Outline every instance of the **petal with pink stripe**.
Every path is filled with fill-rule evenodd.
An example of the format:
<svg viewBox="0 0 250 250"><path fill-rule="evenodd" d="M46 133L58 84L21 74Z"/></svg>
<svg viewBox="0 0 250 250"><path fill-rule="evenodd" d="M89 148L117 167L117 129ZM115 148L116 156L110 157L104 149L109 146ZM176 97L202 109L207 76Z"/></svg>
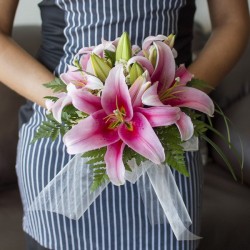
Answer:
<svg viewBox="0 0 250 250"><path fill-rule="evenodd" d="M129 125L125 124L120 125L118 132L120 137L123 141L125 143L132 149L146 158L157 164L164 162L165 158L164 148L158 138L150 124L145 117L141 113L137 112L134 115L134 116Z"/></svg>
<svg viewBox="0 0 250 250"><path fill-rule="evenodd" d="M122 141L119 141L117 142L107 146L107 149L104 160L105 160L106 166L107 175L108 175L110 180L113 184L118 186L124 184L125 182L125 169L122 158L125 145Z"/></svg>

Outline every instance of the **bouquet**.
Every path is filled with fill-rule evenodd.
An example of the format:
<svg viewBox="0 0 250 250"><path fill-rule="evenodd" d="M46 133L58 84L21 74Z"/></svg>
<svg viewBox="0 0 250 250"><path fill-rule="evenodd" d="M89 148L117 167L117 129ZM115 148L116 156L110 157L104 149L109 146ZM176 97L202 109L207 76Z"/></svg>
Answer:
<svg viewBox="0 0 250 250"><path fill-rule="evenodd" d="M44 137L51 137L53 140L61 133L69 154L83 154L83 156L91 158L91 164L95 165L93 173L94 177L93 190L108 178L113 184L118 185L124 184L125 169L129 169L127 162L134 157L138 164L147 159L156 164L166 163L175 168L183 174L188 175L185 165L183 153L182 142L189 140L193 135L197 136L205 132L206 128L199 119L200 115L194 112L194 109L213 117L214 105L211 99L202 91L192 87L193 77L183 65L176 67L175 60L176 52L173 48L175 36L171 35L167 37L162 35L146 37L142 45L142 49L135 45L131 46L128 34L124 32L121 37L112 42L103 40L100 45L81 49L75 57L73 64L68 66L68 71L60 75L59 79L44 85L56 92L55 96L48 96L46 103L49 112L48 121L43 123L35 136L35 140Z"/></svg>
<svg viewBox="0 0 250 250"><path fill-rule="evenodd" d="M60 212L60 205L51 203L45 191L51 187L55 190L62 185L57 185L57 177L45 188L34 202L32 210L39 207L61 213L71 218L79 218L106 186L109 181L116 185L122 185L127 180L135 183L145 171L149 175L150 181L175 234L178 239L195 239L199 238L186 229L191 221L174 180L169 166L188 176L188 172L185 165L184 151L197 149L197 137L201 137L211 143L224 159L223 152L206 137L205 132L212 127L201 119L204 114L212 118L215 109L213 102L207 94L196 87L203 86L202 82L194 78L183 65L176 66L175 59L177 53L174 49L175 35L164 36L162 35L146 37L140 49L137 45L131 45L129 36L125 31L120 38L113 41L102 40L102 44L92 47L82 48L75 56L72 65L67 66L69 70L51 82L44 85L54 90L55 95L45 97L48 111L47 120L42 123L37 132L33 141L45 137L54 140L61 134L68 153L77 155L59 175L75 171L79 168L79 155L85 159L85 164L91 165L92 173L86 172L84 178L88 179L90 174L92 194L85 194L89 197L83 202L85 207L79 205L74 213L75 206L82 198L70 193L75 188L71 186L69 191L65 192L66 187L59 191L50 192L64 196L55 199L65 203L74 196L75 200L71 202L74 206L63 206L69 207L68 212ZM76 185L81 188L81 182L83 178L79 175L79 180L72 179L71 185ZM50 205L34 205L44 199ZM74 165L75 170L70 169ZM228 166L232 169L229 162Z"/></svg>

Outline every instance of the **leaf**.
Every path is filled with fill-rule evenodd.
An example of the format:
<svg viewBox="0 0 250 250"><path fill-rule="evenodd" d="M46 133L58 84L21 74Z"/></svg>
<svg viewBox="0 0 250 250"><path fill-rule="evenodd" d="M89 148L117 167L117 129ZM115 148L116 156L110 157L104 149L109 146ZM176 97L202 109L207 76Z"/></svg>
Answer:
<svg viewBox="0 0 250 250"><path fill-rule="evenodd" d="M228 141L230 144L231 139L229 126L228 123L229 120L226 116L222 110L217 103L216 105L218 109L218 111L216 108L215 112L219 113L222 117L224 121L226 128Z"/></svg>
<svg viewBox="0 0 250 250"><path fill-rule="evenodd" d="M205 135L203 134L201 137L211 145L221 157L227 166L231 173L234 179L237 180L236 176L235 175L234 171L231 164L228 160L227 158L219 146L217 145Z"/></svg>
<svg viewBox="0 0 250 250"><path fill-rule="evenodd" d="M48 88L52 89L54 93L65 92L67 92L67 88L66 90L67 85L59 78L55 78L53 81L43 84L46 88Z"/></svg>
<svg viewBox="0 0 250 250"><path fill-rule="evenodd" d="M126 170L131 171L131 170L128 164L128 161L132 160L134 158L136 162L136 163L138 166L143 162L147 160L149 160L145 158L145 157L139 154L126 145L123 152L123 160Z"/></svg>
<svg viewBox="0 0 250 250"><path fill-rule="evenodd" d="M60 128L62 125L55 120L52 115L53 114L48 114L47 117L48 120L42 122L42 123L39 127L34 137L31 142L32 143L33 143L38 140L44 138L51 138L53 142L56 139L60 133Z"/></svg>
<svg viewBox="0 0 250 250"><path fill-rule="evenodd" d="M44 99L47 99L53 101L51 102L55 102L60 98L53 96L45 96Z"/></svg>
<svg viewBox="0 0 250 250"><path fill-rule="evenodd" d="M90 188L90 191L93 192L99 188L102 184L109 180L109 178L106 174L106 170L104 173L99 176L95 175L94 179Z"/></svg>
<svg viewBox="0 0 250 250"><path fill-rule="evenodd" d="M188 86L196 88L201 90L208 89L213 90L214 88L210 85L208 84L204 81L200 79L195 78L191 78L193 79L187 84Z"/></svg>
<svg viewBox="0 0 250 250"><path fill-rule="evenodd" d="M52 113L47 114L46 116L47 120L43 121L39 127L34 137L31 142L32 143L33 143L38 140L44 138L51 138L52 141L56 140L56 138L60 135L64 136L63 135L82 119L86 117L87 115L82 112L78 111L73 105L68 105L63 109L62 114L62 123L60 123L54 119Z"/></svg>
<svg viewBox="0 0 250 250"><path fill-rule="evenodd" d="M208 130L214 133L220 137L224 143L226 143L234 155L236 157L242 171L244 160L244 155L243 150L242 143L240 139L241 151L241 156L238 152L234 146L231 142L231 139L229 125L230 121L225 115L218 105L217 104L218 110L215 112L221 115L224 121L226 127L227 135L225 136L222 134L212 126L212 124L208 119L209 123L209 124L202 120L202 117L205 118L199 114L195 112L189 112L189 116L190 116L194 125L194 132L195 136L201 137L203 139L212 146L215 150L221 157L227 166L229 170L235 179L236 179L233 168L232 168L231 164L219 146L216 144L205 135L205 132Z"/></svg>
<svg viewBox="0 0 250 250"><path fill-rule="evenodd" d="M107 50L104 50L106 60L111 62L111 66L114 67L115 66L116 54L115 52Z"/></svg>
<svg viewBox="0 0 250 250"><path fill-rule="evenodd" d="M98 188L105 182L109 179L106 173L106 165L104 161L104 157L106 152L106 147L105 147L98 149L89 151L83 154L82 157L90 158L89 159L86 163L91 165L90 168L92 171L93 181L91 186L91 190L92 192L96 190Z"/></svg>
<svg viewBox="0 0 250 250"><path fill-rule="evenodd" d="M71 104L66 106L65 106L62 113L62 120L63 124L64 124L71 128L73 126L79 122L81 120L87 117L88 115L78 110Z"/></svg>
<svg viewBox="0 0 250 250"><path fill-rule="evenodd" d="M162 144L164 148L165 152L166 158L165 162L171 167L175 169L179 172L185 176L189 176L189 173L186 167L185 157L185 153L183 148L181 144L182 144L181 137L180 139L180 134L176 126L172 126L164 127L160 127L156 129L156 133Z"/></svg>

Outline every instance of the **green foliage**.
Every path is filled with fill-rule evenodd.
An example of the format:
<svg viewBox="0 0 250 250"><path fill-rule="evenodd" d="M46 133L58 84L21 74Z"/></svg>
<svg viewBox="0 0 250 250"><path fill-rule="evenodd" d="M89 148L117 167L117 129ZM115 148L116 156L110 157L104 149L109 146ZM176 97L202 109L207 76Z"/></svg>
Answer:
<svg viewBox="0 0 250 250"><path fill-rule="evenodd" d="M51 102L55 102L60 98L53 96L45 96L44 99L47 99L53 101Z"/></svg>
<svg viewBox="0 0 250 250"><path fill-rule="evenodd" d="M234 179L237 180L237 179L232 166L230 162L220 147L216 144L208 137L207 137L205 132L210 131L220 137L228 146L232 151L232 152L236 157L242 169L243 163L243 157L240 157L237 151L231 142L230 133L228 123L228 119L224 114L220 108L219 110L221 111L215 111L220 114L224 120L227 131L227 137L226 137L213 127L213 126L208 116L208 118L209 124L205 122L205 120L204 116L193 111L189 111L188 115L190 116L194 125L194 135L199 137L207 142L219 155L223 160L225 164L226 164Z"/></svg>
<svg viewBox="0 0 250 250"><path fill-rule="evenodd" d="M134 158L136 162L136 163L138 166L142 163L140 162L143 162L149 159L147 159L143 156L139 154L126 145L124 149L123 156L123 160L125 167L126 170L131 171L129 164L128 166L128 161Z"/></svg>
<svg viewBox="0 0 250 250"><path fill-rule="evenodd" d="M79 69L80 70L82 70L82 67L81 66L78 58L75 58L73 62L73 65Z"/></svg>
<svg viewBox="0 0 250 250"><path fill-rule="evenodd" d="M189 173L186 167L184 152L182 145L181 146L182 142L181 140L179 131L177 127L173 125L174 126L162 127L156 128L155 131L163 146L165 151L166 159L165 163L166 163L170 166L178 171L182 174L189 177Z"/></svg>
<svg viewBox="0 0 250 250"><path fill-rule="evenodd" d="M191 87L193 87L201 90L208 89L213 90L214 88L209 85L204 81L196 78L193 78L187 85Z"/></svg>
<svg viewBox="0 0 250 250"><path fill-rule="evenodd" d="M62 123L60 123L54 119L53 115L50 113L46 115L47 119L47 120L42 122L42 123L39 127L31 143L33 143L38 140L44 138L51 138L52 141L56 140L56 139L61 133L62 137L68 130L72 128L72 126L76 124L87 115L79 111L72 105L68 105L63 109L62 114Z"/></svg>
<svg viewBox="0 0 250 250"><path fill-rule="evenodd" d="M31 143L33 143L38 140L44 138L51 138L52 141L56 140L56 139L60 133L64 134L66 129L66 128L59 123L53 118L52 114L48 114L47 116L47 120L42 122L42 123L39 127Z"/></svg>
<svg viewBox="0 0 250 250"><path fill-rule="evenodd" d="M116 54L115 52L107 50L104 50L106 60L109 62L110 62L111 65L109 66L113 67L115 66Z"/></svg>
<svg viewBox="0 0 250 250"><path fill-rule="evenodd" d="M194 136L199 137L204 134L205 134L208 129L206 122L204 120L204 116L191 110L188 110L186 113L191 119L194 126Z"/></svg>
<svg viewBox="0 0 250 250"><path fill-rule="evenodd" d="M87 117L88 115L78 110L72 105L66 105L68 106L64 107L62 114L62 120L63 124L69 127L70 128L74 125L75 125L81 120Z"/></svg>
<svg viewBox="0 0 250 250"><path fill-rule="evenodd" d="M53 81L43 84L46 88L48 88L52 89L54 93L65 92L66 92L66 87L67 87L65 83L59 78L55 78Z"/></svg>
<svg viewBox="0 0 250 250"><path fill-rule="evenodd" d="M106 173L106 165L104 161L104 156L106 152L106 147L105 147L98 149L89 151L83 154L82 157L85 157L90 159L86 163L91 165L90 167L92 171L93 181L91 186L91 190L92 192L94 191L105 182L109 179Z"/></svg>

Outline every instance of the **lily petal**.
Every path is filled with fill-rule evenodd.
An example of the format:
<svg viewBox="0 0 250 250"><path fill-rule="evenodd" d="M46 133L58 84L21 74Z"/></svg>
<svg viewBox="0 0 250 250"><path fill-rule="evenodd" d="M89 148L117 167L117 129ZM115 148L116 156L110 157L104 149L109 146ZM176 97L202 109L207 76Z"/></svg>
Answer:
<svg viewBox="0 0 250 250"><path fill-rule="evenodd" d="M87 90L77 89L74 84L70 83L67 87L68 95L72 98L72 102L73 106L77 108L79 110L87 114L91 114L101 109L102 109L101 104L101 98L92 94L88 91Z"/></svg>
<svg viewBox="0 0 250 250"><path fill-rule="evenodd" d="M117 110L117 108L121 109L121 108L125 109L126 117L126 119L130 120L133 116L133 112L131 100L127 84L126 85L125 77L123 71L123 66L122 64L118 64L118 65L111 69L107 78L102 93L101 103L103 108L107 114L112 114L114 110Z"/></svg>
<svg viewBox="0 0 250 250"><path fill-rule="evenodd" d="M113 184L118 186L124 184L125 182L125 168L122 160L123 152L125 145L122 141L119 141L117 142L107 146L107 150L104 158L106 165L106 170L110 180Z"/></svg>
<svg viewBox="0 0 250 250"><path fill-rule="evenodd" d="M144 105L151 106L164 106L164 105L160 100L158 94L158 83L155 83L147 89L142 96L142 102Z"/></svg>
<svg viewBox="0 0 250 250"><path fill-rule="evenodd" d="M176 123L177 126L180 132L181 138L181 140L185 141L190 139L193 136L194 130L193 124L190 117L188 116L183 112L181 112L180 117L180 118Z"/></svg>
<svg viewBox="0 0 250 250"><path fill-rule="evenodd" d="M207 94L200 90L190 87L183 86L183 87L175 87L172 94L176 97L171 99L164 101L165 104L168 104L172 106L185 107L191 108L197 110L206 114L210 116L213 116L214 110L214 104L210 97Z"/></svg>
<svg viewBox="0 0 250 250"><path fill-rule="evenodd" d="M56 121L58 121L60 123L62 122L61 117L63 108L68 105L71 104L72 100L72 98L66 93L61 93L59 98L54 104L49 107Z"/></svg>
<svg viewBox="0 0 250 250"><path fill-rule="evenodd" d="M114 44L114 41L108 41L104 39L102 39L102 43L104 48L104 50L108 50L114 52L115 52L116 48Z"/></svg>
<svg viewBox="0 0 250 250"><path fill-rule="evenodd" d="M179 77L177 78L179 78L179 82L182 84L186 85L188 82L192 80L193 76L186 68L183 64L176 70L175 78Z"/></svg>
<svg viewBox="0 0 250 250"><path fill-rule="evenodd" d="M131 99L133 107L138 107L142 106L142 96L147 88L150 86L150 82L147 82L145 77L143 76L141 76L137 78L137 79L130 88L129 91L129 92Z"/></svg>
<svg viewBox="0 0 250 250"><path fill-rule="evenodd" d="M95 47L96 46L92 46L88 47L84 47L79 50L77 54L77 55L84 54L90 54L93 50Z"/></svg>
<svg viewBox="0 0 250 250"><path fill-rule="evenodd" d="M98 78L92 75L86 74L87 79L86 88L90 89L91 90L100 90L103 88L103 84L102 81Z"/></svg>
<svg viewBox="0 0 250 250"><path fill-rule="evenodd" d="M149 36L143 41L142 48L144 50L148 50L151 44L156 41L163 41L167 39L167 36L162 35L159 35L155 36Z"/></svg>
<svg viewBox="0 0 250 250"><path fill-rule="evenodd" d="M55 103L55 102L49 99L45 99L45 105L48 111L50 112ZM62 98L65 98L67 94L68 93L62 92L58 93L56 93L53 95L59 99Z"/></svg>
<svg viewBox="0 0 250 250"><path fill-rule="evenodd" d="M132 45L132 54L133 56L137 54L141 51L141 48L137 45Z"/></svg>
<svg viewBox="0 0 250 250"><path fill-rule="evenodd" d="M95 90L97 89L98 90L103 88L103 84L100 79L83 71L81 71L76 67L70 65L68 68L70 69L65 73L61 74L60 77L66 84L73 83L78 88L82 88L87 87L88 89Z"/></svg>
<svg viewBox="0 0 250 250"><path fill-rule="evenodd" d="M78 53L79 54L77 55L82 54L80 58L79 62L81 66L82 70L85 70L83 71L87 70L87 66L89 61L91 52L92 52L95 47L94 46L92 47L84 48L79 51Z"/></svg>
<svg viewBox="0 0 250 250"><path fill-rule="evenodd" d="M180 114L181 112L179 108L177 107L165 106L161 106L163 107L158 107L142 108L140 107L136 108L136 111L139 112L144 115L152 127L167 126L174 124L180 119Z"/></svg>
<svg viewBox="0 0 250 250"><path fill-rule="evenodd" d="M155 68L155 70L151 76L152 82L154 82L158 81L159 83L159 91L167 89L172 83L174 79L175 75L175 61L171 50L169 46L162 42L155 42L154 44L157 50L157 60Z"/></svg>
<svg viewBox="0 0 250 250"><path fill-rule="evenodd" d="M108 128L109 124L105 122L105 117L107 116L104 110L101 110L97 112L82 120L64 135L63 141L67 148L67 152L70 154L86 153L85 152L103 147L114 143L119 140L119 136L117 130Z"/></svg>
<svg viewBox="0 0 250 250"><path fill-rule="evenodd" d="M151 62L146 58L142 56L135 56L131 58L130 58L128 62L127 61L127 65L128 69L130 65L136 62L138 63L149 72L150 76L153 73L154 69L154 68Z"/></svg>
<svg viewBox="0 0 250 250"><path fill-rule="evenodd" d="M118 132L120 137L123 141L125 143L132 149L146 158L157 164L164 162L165 158L164 148L158 138L150 124L144 116L140 112L136 112L131 122L129 128L127 124L120 125Z"/></svg>

